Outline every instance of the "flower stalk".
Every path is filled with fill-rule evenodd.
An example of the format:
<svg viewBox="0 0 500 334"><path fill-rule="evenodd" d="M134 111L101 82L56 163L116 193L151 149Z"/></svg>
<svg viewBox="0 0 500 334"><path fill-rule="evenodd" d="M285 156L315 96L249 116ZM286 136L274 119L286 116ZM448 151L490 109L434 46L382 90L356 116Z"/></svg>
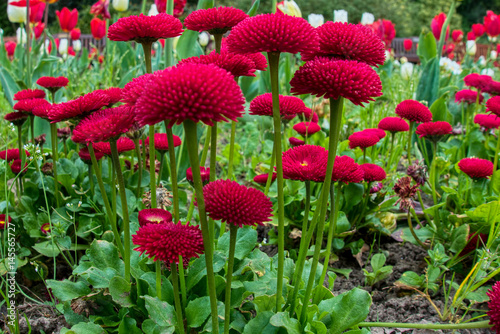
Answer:
<svg viewBox="0 0 500 334"><path fill-rule="evenodd" d="M168 151L169 156L170 172L170 178L172 189L173 195L174 217L174 221L178 221L180 219L179 214L179 200L178 191L177 172L175 152L173 134L172 128L166 127L167 138L169 150Z"/></svg>
<svg viewBox="0 0 500 334"><path fill-rule="evenodd" d="M134 138L135 151L137 156L138 162L138 184L136 193L136 197L140 197L142 193L141 191L142 177L142 167L141 154L139 146L139 138ZM134 166L132 161L132 170L134 170Z"/></svg>
<svg viewBox="0 0 500 334"><path fill-rule="evenodd" d="M58 181L57 164L58 157L57 140L57 128L56 123L50 123L51 137L52 154L53 166L54 188L54 193L56 202L56 206L59 207L60 202L59 201L59 185Z"/></svg>
<svg viewBox="0 0 500 334"><path fill-rule="evenodd" d="M175 308L176 312L178 329L179 329L179 333L184 334L184 326L181 303L179 296L180 296L179 289L179 280L177 270L177 266L175 263L171 263L172 285L173 285L174 297ZM179 267L183 265L182 263L179 263Z"/></svg>
<svg viewBox="0 0 500 334"><path fill-rule="evenodd" d="M226 280L225 303L225 313L224 330L224 334L229 334L230 317L231 305L231 287L233 271L235 250L238 228L239 227L233 224L230 224L230 238L229 253L228 264L226 274Z"/></svg>

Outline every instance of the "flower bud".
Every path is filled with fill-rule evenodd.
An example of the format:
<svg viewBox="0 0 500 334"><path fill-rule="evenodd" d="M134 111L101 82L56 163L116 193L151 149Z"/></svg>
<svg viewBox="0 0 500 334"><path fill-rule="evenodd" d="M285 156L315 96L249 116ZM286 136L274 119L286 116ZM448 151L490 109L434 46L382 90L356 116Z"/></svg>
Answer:
<svg viewBox="0 0 500 334"><path fill-rule="evenodd" d="M409 80L412 76L414 67L413 63L407 62L403 64L400 69L401 73L401 77L405 80Z"/></svg>
<svg viewBox="0 0 500 334"><path fill-rule="evenodd" d="M494 70L490 68L486 68L481 71L481 75L487 75L491 77L495 76L494 75Z"/></svg>
<svg viewBox="0 0 500 334"><path fill-rule="evenodd" d="M498 52L496 50L492 50L490 53L490 58L492 59L496 59L498 55Z"/></svg>
<svg viewBox="0 0 500 334"><path fill-rule="evenodd" d="M334 10L334 22L338 22L347 23L348 21L348 12L344 10Z"/></svg>
<svg viewBox="0 0 500 334"><path fill-rule="evenodd" d="M207 46L210 40L210 37L208 33L207 32L203 32L199 34L198 38L199 44L203 47Z"/></svg>
<svg viewBox="0 0 500 334"><path fill-rule="evenodd" d="M24 29L20 28L18 28L16 32L17 42L19 44L25 44L27 42L27 38L26 31Z"/></svg>
<svg viewBox="0 0 500 334"><path fill-rule="evenodd" d="M62 55L64 55L68 53L68 39L60 39L60 43L59 45L58 52Z"/></svg>
<svg viewBox="0 0 500 334"><path fill-rule="evenodd" d="M311 14L309 15L308 16L308 21L312 26L316 28L323 24L324 24L324 16L321 14Z"/></svg>
<svg viewBox="0 0 500 334"><path fill-rule="evenodd" d="M476 45L475 40L468 40L466 43L466 51L467 55L471 56L475 56L477 49Z"/></svg>
<svg viewBox="0 0 500 334"><path fill-rule="evenodd" d="M112 4L114 9L120 12L123 12L127 10L129 5L129 0L113 0Z"/></svg>
<svg viewBox="0 0 500 334"><path fill-rule="evenodd" d="M363 25L369 25L374 23L374 15L371 13L366 12L362 14L361 23Z"/></svg>
<svg viewBox="0 0 500 334"><path fill-rule="evenodd" d="M152 4L150 9L148 13L148 16L152 16L160 14L159 13L157 9L157 6L154 4Z"/></svg>
<svg viewBox="0 0 500 334"><path fill-rule="evenodd" d="M74 40L72 43L74 51L79 52L81 50L82 46L81 40Z"/></svg>
<svg viewBox="0 0 500 334"><path fill-rule="evenodd" d="M401 64L404 64L408 62L408 61L407 57L404 57L404 56L399 59L399 60Z"/></svg>
<svg viewBox="0 0 500 334"><path fill-rule="evenodd" d="M285 0L277 4L277 9L283 13L287 15L298 17L302 17L302 15L299 7L295 1L291 0Z"/></svg>
<svg viewBox="0 0 500 334"><path fill-rule="evenodd" d="M7 15L10 22L15 23L25 23L26 21L26 8L24 5L23 7L11 5L12 1L13 2L18 0L10 0L8 1L7 10Z"/></svg>

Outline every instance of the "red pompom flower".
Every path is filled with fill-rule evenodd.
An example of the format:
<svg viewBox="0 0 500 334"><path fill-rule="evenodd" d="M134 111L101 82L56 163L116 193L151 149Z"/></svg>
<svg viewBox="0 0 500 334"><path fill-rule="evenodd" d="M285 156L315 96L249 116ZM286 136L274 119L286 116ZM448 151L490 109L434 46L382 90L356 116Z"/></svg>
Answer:
<svg viewBox="0 0 500 334"><path fill-rule="evenodd" d="M300 146L305 144L305 141L299 139L294 137L290 137L289 140L290 145L293 147L295 147Z"/></svg>
<svg viewBox="0 0 500 334"><path fill-rule="evenodd" d="M154 138L155 139L154 143L155 149L163 153L168 151L169 150L167 134L163 133L155 133ZM181 145L181 138L175 135L173 135L173 139L174 147L177 147ZM145 145L148 146L149 144L149 137L147 137L145 141Z"/></svg>
<svg viewBox="0 0 500 334"><path fill-rule="evenodd" d="M210 177L210 168L208 167L200 167L200 172L201 178L203 185L204 185L208 184ZM194 183L192 169L190 166L186 171L186 178L191 185L195 184Z"/></svg>
<svg viewBox="0 0 500 334"><path fill-rule="evenodd" d="M500 117L499 117L494 114L477 114L474 118L474 123L475 123L486 129L496 129L500 127Z"/></svg>
<svg viewBox="0 0 500 334"><path fill-rule="evenodd" d="M312 122L302 122L294 125L293 128L297 132L304 137L309 136L318 132L321 131L321 127L316 123Z"/></svg>
<svg viewBox="0 0 500 334"><path fill-rule="evenodd" d="M109 102L107 106L107 107L111 107L116 104L120 102L122 95L122 89L117 87L111 87L100 91L107 95L109 98Z"/></svg>
<svg viewBox="0 0 500 334"><path fill-rule="evenodd" d="M96 111L109 104L109 96L101 91L95 91L84 95L74 100L54 105L48 112L49 119L53 122L58 122L73 119L80 119L85 117L95 111Z"/></svg>
<svg viewBox="0 0 500 334"><path fill-rule="evenodd" d="M379 141L380 140L378 136L376 134L359 131L361 132L356 132L349 136L348 141L349 139L349 147L352 149L358 147L362 149L376 145Z"/></svg>
<svg viewBox="0 0 500 334"><path fill-rule="evenodd" d="M27 120L28 116L26 113L20 112L13 112L5 115L4 118L6 121L10 122L15 126L21 126Z"/></svg>
<svg viewBox="0 0 500 334"><path fill-rule="evenodd" d="M27 89L19 91L15 94L14 95L13 100L18 101L28 99L33 99L37 98L44 99L46 95L44 91L40 89Z"/></svg>
<svg viewBox="0 0 500 334"><path fill-rule="evenodd" d="M465 89L457 92L455 96L455 102L458 103L467 103L471 104L472 103L476 103L479 94L479 103L483 103L482 102L484 98L483 96L477 92L472 90Z"/></svg>
<svg viewBox="0 0 500 334"><path fill-rule="evenodd" d="M41 77L37 80L37 84L42 87L46 88L48 90L52 93L54 93L58 90L63 87L65 87L68 85L69 81L68 79L62 76L56 77L52 77L44 76L46 77Z"/></svg>
<svg viewBox="0 0 500 334"><path fill-rule="evenodd" d="M489 112L490 112L498 116L500 116L500 96L495 96L488 99L488 101L486 103L486 111Z"/></svg>
<svg viewBox="0 0 500 334"><path fill-rule="evenodd" d="M379 122L378 127L379 129L393 133L393 134L397 132L404 132L409 131L409 126L407 122L403 119L399 117L385 117Z"/></svg>
<svg viewBox="0 0 500 334"><path fill-rule="evenodd" d="M323 182L328 159L328 151L321 146L309 145L302 145L290 149L282 153L283 169L283 177L286 179L305 181Z"/></svg>
<svg viewBox="0 0 500 334"><path fill-rule="evenodd" d="M241 185L234 181L228 180L217 180L207 184L203 189L206 212L210 218L241 227L244 225L253 225L257 224L262 225L267 221L271 221L272 211L272 203L268 197L261 191Z"/></svg>
<svg viewBox="0 0 500 334"><path fill-rule="evenodd" d="M492 162L488 160L477 158L464 158L458 162L459 169L473 179L487 178L493 174L493 168L494 166Z"/></svg>
<svg viewBox="0 0 500 334"><path fill-rule="evenodd" d="M126 104L133 107L136 103L138 99L144 91L145 86L146 87L150 80L155 74L147 73L140 76L127 83L122 90L121 101Z"/></svg>
<svg viewBox="0 0 500 334"><path fill-rule="evenodd" d="M489 298L488 307L489 311L487 313L490 319L489 324L493 325L492 329L497 331L497 334L500 333L500 282L497 281L487 293L487 295Z"/></svg>
<svg viewBox="0 0 500 334"><path fill-rule="evenodd" d="M362 132L368 134L372 134L376 135L379 139L382 139L386 137L386 134L384 130L377 128L369 128L361 131Z"/></svg>
<svg viewBox="0 0 500 334"><path fill-rule="evenodd" d="M231 7L216 7L218 8L201 9L194 11L185 18L184 23L187 29L200 32L206 31L213 35L218 34L224 34L239 23L247 18L248 16L245 12L239 9Z"/></svg>
<svg viewBox="0 0 500 334"><path fill-rule="evenodd" d="M6 226L12 222L12 218L9 216L7 221L6 217L7 218L5 214L0 214L0 230L6 229L5 228Z"/></svg>
<svg viewBox="0 0 500 334"><path fill-rule="evenodd" d="M117 141L117 148L118 154L129 151L130 151L136 148L135 147L134 141L126 137L120 137ZM98 151L108 156L111 156L111 150L110 143L108 142L97 142L92 144L95 151Z"/></svg>
<svg viewBox="0 0 500 334"><path fill-rule="evenodd" d="M417 101L413 100L405 100L398 104L395 111L397 115L412 122L416 122L423 123L432 121L432 114L428 107Z"/></svg>
<svg viewBox="0 0 500 334"><path fill-rule="evenodd" d="M169 211L162 209L155 208L151 209L144 209L139 211L138 216L138 221L140 226L142 227L148 224L161 224L169 222L172 222L172 215Z"/></svg>
<svg viewBox="0 0 500 334"><path fill-rule="evenodd" d="M87 163L91 163L91 156L89 150L87 146L85 146L80 149L78 153L79 157L85 162ZM101 159L105 155L101 152L96 150L94 150L94 153L97 161Z"/></svg>
<svg viewBox="0 0 500 334"><path fill-rule="evenodd" d="M14 110L20 111L25 113L32 114L34 109L40 106L43 106L50 105L50 103L44 99L40 98L36 98L34 99L27 99L18 101L13 107Z"/></svg>
<svg viewBox="0 0 500 334"><path fill-rule="evenodd" d="M332 182L342 182L346 184L351 183L359 183L363 181L364 176L364 172L362 168L356 163L354 159L348 156L336 156L333 169L332 176ZM326 173L326 168L323 171L323 180Z"/></svg>
<svg viewBox="0 0 500 334"><path fill-rule="evenodd" d="M386 173L383 168L375 164L365 163L360 165L360 167L364 172L364 180L367 182L383 181L386 177Z"/></svg>
<svg viewBox="0 0 500 334"><path fill-rule="evenodd" d="M215 49L208 55L202 55L199 57L191 57L180 61L179 64L193 63L200 64L213 64L231 73L234 77L247 76L255 76L256 67L254 61L253 61L245 55L242 55L225 51L221 51L221 53L217 53Z"/></svg>
<svg viewBox="0 0 500 334"><path fill-rule="evenodd" d="M424 137L429 140L436 142L444 136L452 133L452 126L448 122L442 121L437 121L435 122L428 122L420 124L416 129L416 134L420 136L420 138Z"/></svg>
<svg viewBox="0 0 500 334"><path fill-rule="evenodd" d="M464 82L466 86L475 87L478 91L482 91L488 88L492 80L492 78L488 75L481 75L476 73L472 73L464 77Z"/></svg>
<svg viewBox="0 0 500 334"><path fill-rule="evenodd" d="M20 158L19 149L15 148L16 149L9 149L1 151L0 152L0 159L5 160L9 162L13 160L21 159ZM26 149L25 152L26 156L30 156L30 154Z"/></svg>
<svg viewBox="0 0 500 334"><path fill-rule="evenodd" d="M253 179L253 181L257 183L262 185L266 185L267 184L268 176L269 176L267 173L265 174L256 175ZM272 183L276 180L277 176L277 172L273 172L271 179L271 183Z"/></svg>
<svg viewBox="0 0 500 334"><path fill-rule="evenodd" d="M306 108L304 102L300 98L292 96L279 95L279 106L281 117L286 120L289 120L293 118L299 113L304 112L305 108ZM251 115L273 116L272 99L272 93L265 93L254 98L250 104L249 110Z"/></svg>

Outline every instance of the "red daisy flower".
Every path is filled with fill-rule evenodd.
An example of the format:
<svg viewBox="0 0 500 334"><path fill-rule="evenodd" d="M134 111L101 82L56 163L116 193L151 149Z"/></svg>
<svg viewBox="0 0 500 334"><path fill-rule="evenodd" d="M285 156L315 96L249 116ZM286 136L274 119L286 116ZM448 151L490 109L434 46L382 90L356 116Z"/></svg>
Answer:
<svg viewBox="0 0 500 334"><path fill-rule="evenodd" d="M78 153L79 156L84 162L91 163L91 156L88 147L85 146L80 149ZM101 159L105 155L101 152L96 150L94 150L94 153L97 161Z"/></svg>
<svg viewBox="0 0 500 334"><path fill-rule="evenodd" d="M272 203L268 197L262 192L254 188L249 188L230 180L217 180L207 184L203 189L206 212L210 218L241 227L244 225L263 225L264 222L271 221L272 213Z"/></svg>
<svg viewBox="0 0 500 334"><path fill-rule="evenodd" d="M282 153L283 169L283 177L286 179L305 181L323 182L328 159L328 151L321 146L309 145L302 145L290 149Z"/></svg>
<svg viewBox="0 0 500 334"><path fill-rule="evenodd" d="M200 167L201 180L202 180L203 185L204 185L208 184L210 177L210 168L208 167ZM191 185L195 184L194 183L193 178L192 169L190 166L186 171L186 178Z"/></svg>
<svg viewBox="0 0 500 334"><path fill-rule="evenodd" d="M40 89L26 89L18 92L14 95L13 100L18 101L26 99L33 99L37 98L44 99L46 95L44 91Z"/></svg>
<svg viewBox="0 0 500 334"><path fill-rule="evenodd" d="M18 101L13 107L13 109L22 112L30 114L32 114L34 109L39 106L50 105L50 103L44 99L42 98L37 98L33 99L26 99Z"/></svg>
<svg viewBox="0 0 500 334"><path fill-rule="evenodd" d="M109 96L101 91L98 90L84 95L74 100L54 105L48 112L49 118L52 122L58 122L73 119L80 119L85 117L95 111L96 111L109 104Z"/></svg>
<svg viewBox="0 0 500 334"><path fill-rule="evenodd" d="M375 134L379 139L382 139L386 137L386 134L384 130L377 128L368 128L370 129L365 129L360 132L371 134Z"/></svg>
<svg viewBox="0 0 500 334"><path fill-rule="evenodd" d="M363 181L364 176L364 172L362 168L356 163L354 159L348 156L336 156L334 163L333 171L332 176L332 182L342 182L346 184L351 183L359 183ZM326 173L326 168L323 171L323 180Z"/></svg>
<svg viewBox="0 0 500 334"><path fill-rule="evenodd" d="M28 115L22 112L13 112L5 115L4 118L5 120L10 122L16 126L20 126L21 125L25 122L28 117Z"/></svg>
<svg viewBox="0 0 500 334"><path fill-rule="evenodd" d="M21 173L21 160L19 159L15 159L10 165L11 170L14 174L18 175L17 174ZM25 173L28 171L28 164L26 161L25 166L22 172Z"/></svg>
<svg viewBox="0 0 500 334"><path fill-rule="evenodd" d="M493 174L493 168L494 166L492 162L488 160L477 158L464 158L458 162L459 169L473 179L487 178Z"/></svg>
<svg viewBox="0 0 500 334"><path fill-rule="evenodd" d="M294 118L296 114L304 112L305 106L304 102L300 98L292 96L279 95L279 107L281 116L283 119L290 120ZM272 101L272 93L265 93L254 98L250 104L249 110L251 115L273 116Z"/></svg>
<svg viewBox="0 0 500 334"><path fill-rule="evenodd" d="M379 122L378 127L380 129L391 132L392 133L409 131L409 126L407 122L403 119L399 117L385 117Z"/></svg>
<svg viewBox="0 0 500 334"><path fill-rule="evenodd" d="M288 52L293 54L307 50L314 50L318 49L317 32L304 18L289 16L279 12L275 14L263 14L250 17L242 21L232 29L227 41L229 52L242 53L269 52Z"/></svg>
<svg viewBox="0 0 500 334"><path fill-rule="evenodd" d="M379 141L380 140L378 136L372 133L368 133L361 131L360 132L356 132L349 136L348 141L349 139L349 147L352 149L359 147L362 149L376 145Z"/></svg>
<svg viewBox="0 0 500 334"><path fill-rule="evenodd" d="M173 1L174 5L173 12L174 17L178 18L182 15L187 2L187 0L175 0ZM157 11L160 13L164 13L166 12L167 0L154 0L155 4L157 7Z"/></svg>
<svg viewBox="0 0 500 334"><path fill-rule="evenodd" d="M5 229L6 225L10 224L12 222L12 218L9 216L7 221L6 216L5 214L0 214L0 230L1 230Z"/></svg>
<svg viewBox="0 0 500 334"><path fill-rule="evenodd" d="M21 159L20 158L19 149L15 148L16 149L9 149L2 151L0 151L0 159L5 160L9 162L13 160ZM30 156L30 154L26 149L25 152L26 156Z"/></svg>
<svg viewBox="0 0 500 334"><path fill-rule="evenodd" d="M140 76L127 83L122 90L122 95L121 101L126 104L130 106L135 106L137 100L142 94L145 88L154 74L148 73Z"/></svg>
<svg viewBox="0 0 500 334"><path fill-rule="evenodd" d="M492 287L487 293L487 295L489 298L488 307L489 311L487 313L490 319L489 324L493 325L492 329L497 331L497 334L500 333L500 282L496 282Z"/></svg>
<svg viewBox="0 0 500 334"><path fill-rule="evenodd" d="M58 90L63 87L65 87L68 85L69 81L68 79L62 76L56 77L50 77L46 76L38 79L36 83L40 86L44 87L52 93L54 93Z"/></svg>
<svg viewBox="0 0 500 334"><path fill-rule="evenodd" d="M383 65L385 61L385 46L381 40L370 28L360 24L353 24L338 22L333 22L329 21L315 29L319 40L319 50L316 52L307 50L302 53L302 60L306 61L311 60L316 56L326 56L339 57L343 59L360 61L372 66Z"/></svg>
<svg viewBox="0 0 500 334"><path fill-rule="evenodd" d="M170 126L181 123L187 119L197 122L201 121L206 124L212 126L214 122L234 120L242 116L245 101L240 88L230 73L220 68L211 65L193 64L184 64L160 71L158 75L154 75L136 104L136 120L141 126L152 125L164 120L170 120Z"/></svg>
<svg viewBox="0 0 500 334"><path fill-rule="evenodd" d="M290 137L289 140L290 145L293 147L295 147L300 146L305 144L305 141L299 139L294 137Z"/></svg>
<svg viewBox="0 0 500 334"><path fill-rule="evenodd" d="M466 86L474 87L475 88L480 91L487 89L492 81L491 77L487 75L481 75L476 73L472 73L464 77L464 82Z"/></svg>
<svg viewBox="0 0 500 334"><path fill-rule="evenodd" d="M107 107L111 107L120 101L122 97L122 89L117 87L111 87L100 91L107 95L109 98L109 102L107 106Z"/></svg>
<svg viewBox="0 0 500 334"><path fill-rule="evenodd" d="M140 226L142 227L148 224L161 224L169 222L172 222L172 215L169 211L162 209L155 208L151 209L144 209L139 211L138 216L138 221Z"/></svg>
<svg viewBox="0 0 500 334"><path fill-rule="evenodd" d="M262 53L258 52L254 53L247 53L243 55L248 58L252 61L254 62L254 67L256 70L265 71L267 67L267 59ZM221 49L221 53L222 51L231 52L228 50L227 43L227 38L223 38L222 40Z"/></svg>
<svg viewBox="0 0 500 334"><path fill-rule="evenodd" d="M43 103L39 105L38 105L33 108L32 113L33 115L48 120L48 114L50 109L52 108L53 104L49 103Z"/></svg>
<svg viewBox="0 0 500 334"><path fill-rule="evenodd" d="M187 29L200 32L207 31L212 35L225 33L242 21L246 19L248 16L245 12L239 9L231 7L216 7L218 8L201 9L194 11L185 18L184 23Z"/></svg>
<svg viewBox="0 0 500 334"><path fill-rule="evenodd" d="M155 149L161 152L165 152L169 150L167 134L163 133L155 133L154 137L155 141L154 143L155 147ZM181 145L181 138L175 135L173 135L174 148L175 147L177 147ZM145 141L145 145L148 146L149 144L149 137L147 137Z"/></svg>
<svg viewBox="0 0 500 334"><path fill-rule="evenodd" d="M263 185L267 185L268 175L267 173L265 174L256 175L253 179L253 181L257 183ZM273 172L271 179L271 183L272 183L276 180L277 176L277 172Z"/></svg>
<svg viewBox="0 0 500 334"><path fill-rule="evenodd" d="M51 232L50 225L49 223L44 223L41 227L40 229L42 233L46 235L50 233Z"/></svg>
<svg viewBox="0 0 500 334"><path fill-rule="evenodd" d="M369 65L355 61L345 60L334 60L322 57L317 57L313 60L309 61L298 70L290 82L291 87L291 92L296 95L303 94L311 94L320 97L337 99L341 96L349 100L356 105L360 105L374 100L373 97L382 96L382 87L380 79L378 75Z"/></svg>
<svg viewBox="0 0 500 334"><path fill-rule="evenodd" d="M465 89L457 92L455 96L455 102L458 103L462 103L462 102L471 104L472 103L476 103L478 97L478 93L479 92L471 90ZM480 95L479 93L479 103L483 103L482 102L484 98L481 93Z"/></svg>
<svg viewBox="0 0 500 334"><path fill-rule="evenodd" d="M500 93L500 82L495 81L491 81L488 87L484 88L482 91L491 95L499 95Z"/></svg>
<svg viewBox="0 0 500 334"><path fill-rule="evenodd" d="M432 141L438 141L442 136L447 135L452 133L452 126L448 122L442 121L438 121L434 122L429 122L420 124L416 129L416 134L420 136L420 138L424 137Z"/></svg>
<svg viewBox="0 0 500 334"><path fill-rule="evenodd" d="M141 14L138 16L133 15L119 19L113 24L109 28L107 36L110 40L117 41L135 41L139 43L145 43L150 44L162 38L170 38L180 36L183 31L182 24L179 19L165 13L161 13L154 16L148 16Z"/></svg>
<svg viewBox="0 0 500 334"><path fill-rule="evenodd" d="M135 149L135 145L133 141L130 139L126 137L120 137L117 141L117 149L119 154L125 152ZM111 152L110 143L108 142L95 142L97 143L93 143L94 150L97 152L98 151L104 154L104 155L111 156Z"/></svg>
<svg viewBox="0 0 500 334"><path fill-rule="evenodd" d="M134 249L142 254L146 253L149 258L154 258L154 261L162 261L166 263L179 263L179 256L182 256L184 262L194 257L197 257L204 252L202 233L198 226L192 226L188 223L184 226L180 221L177 223L169 222L161 224L148 224L139 228L136 234L132 236L132 242L139 247Z"/></svg>
<svg viewBox="0 0 500 334"><path fill-rule="evenodd" d="M488 101L486 103L486 112L490 112L498 116L500 116L500 96L495 96L488 99Z"/></svg>
<svg viewBox="0 0 500 334"><path fill-rule="evenodd" d="M361 164L360 167L364 172L364 180L367 182L383 181L386 177L386 173L383 168L375 164L365 163L366 164Z"/></svg>
<svg viewBox="0 0 500 334"><path fill-rule="evenodd" d="M251 76L255 77L254 71L256 71L255 64L252 60L244 55L223 51L219 54L214 50L208 55L202 55L199 57L191 57L180 61L179 64L193 63L198 64L213 64L231 73L234 77L245 76Z"/></svg>
<svg viewBox="0 0 500 334"><path fill-rule="evenodd" d="M300 122L302 123L298 123L293 126L293 129L303 136L303 137L312 135L320 131L321 131L321 127L316 123L312 122Z"/></svg>
<svg viewBox="0 0 500 334"><path fill-rule="evenodd" d="M401 117L410 121L411 122L416 122L423 123L432 121L432 114L428 107L417 101L413 100L403 100L396 108L395 113Z"/></svg>
<svg viewBox="0 0 500 334"><path fill-rule="evenodd" d="M101 142L115 139L130 129L134 123L134 115L131 108L127 106L119 106L119 107L104 109L96 112L79 122L79 124L74 128L72 139L75 143L96 142Z"/></svg>
<svg viewBox="0 0 500 334"><path fill-rule="evenodd" d="M475 123L486 129L496 129L500 127L500 117L497 116L493 114L477 114L474 118L474 123Z"/></svg>

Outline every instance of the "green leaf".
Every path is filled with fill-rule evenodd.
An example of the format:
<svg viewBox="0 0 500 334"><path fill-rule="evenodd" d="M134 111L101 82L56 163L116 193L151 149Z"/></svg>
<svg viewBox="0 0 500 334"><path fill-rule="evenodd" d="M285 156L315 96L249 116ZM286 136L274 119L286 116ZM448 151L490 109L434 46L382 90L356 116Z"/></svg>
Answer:
<svg viewBox="0 0 500 334"><path fill-rule="evenodd" d="M60 332L62 334L99 334L106 333L106 331L100 326L94 323L85 323L80 323L75 325L69 330L63 328Z"/></svg>
<svg viewBox="0 0 500 334"><path fill-rule="evenodd" d="M344 210L346 211L361 202L364 193L364 189L363 185L355 183L350 183L346 186L344 186L344 196L347 208Z"/></svg>
<svg viewBox="0 0 500 334"><path fill-rule="evenodd" d="M300 324L298 320L290 317L288 312L279 312L272 316L270 320L270 324L277 327L282 327L286 329L287 333L292 334L301 334L301 328Z"/></svg>
<svg viewBox="0 0 500 334"><path fill-rule="evenodd" d="M420 101L424 100L428 102L428 105L432 105L432 104L437 98L438 91L439 87L439 61L436 56L427 62L422 71L421 77L417 87L417 91L416 100Z"/></svg>
<svg viewBox="0 0 500 334"><path fill-rule="evenodd" d="M244 329L243 334L254 334L258 333L263 334L274 334L278 333L279 329L271 324L270 320L274 314L274 313L270 311L266 311L259 314L254 318L250 320Z"/></svg>
<svg viewBox="0 0 500 334"><path fill-rule="evenodd" d="M201 327L210 314L211 313L210 300L208 296L204 296L190 301L188 305L185 310L187 322L187 325L193 328Z"/></svg>
<svg viewBox="0 0 500 334"><path fill-rule="evenodd" d="M56 244L53 241L49 240L50 241L45 241L35 244L33 247L36 251L45 256L50 257L57 257L60 253L59 249L58 249Z"/></svg>
<svg viewBox="0 0 500 334"><path fill-rule="evenodd" d="M47 280L46 282L48 287L52 292L56 298L63 302L71 300L80 297L85 296L91 293L91 290L84 282L80 281L76 282L72 282L68 280L61 281L53 280Z"/></svg>
<svg viewBox="0 0 500 334"><path fill-rule="evenodd" d="M214 6L214 0L199 0L197 5L197 9L206 9L213 8Z"/></svg>
<svg viewBox="0 0 500 334"><path fill-rule="evenodd" d="M468 224L464 224L453 230L451 237L451 242L450 251L456 253L460 252L466 246L468 238L469 232L469 226Z"/></svg>
<svg viewBox="0 0 500 334"><path fill-rule="evenodd" d="M176 324L175 310L173 306L165 302L163 302L154 297L148 296L140 296L145 300L146 304L146 308L149 316L158 326L163 327L174 329Z"/></svg>
<svg viewBox="0 0 500 334"><path fill-rule="evenodd" d="M386 258L384 254L383 253L379 253L374 255L371 260L371 264L372 266L373 272L379 271L384 265L386 261Z"/></svg>
<svg viewBox="0 0 500 334"><path fill-rule="evenodd" d="M112 268L116 270L120 275L124 275L124 265L123 261L119 258L118 253L116 246L109 242L102 240L94 240L91 245L87 253L90 261L95 267L100 269L104 271L108 268Z"/></svg>
<svg viewBox="0 0 500 334"><path fill-rule="evenodd" d="M12 108L14 106L14 102L13 98L15 93L20 90L19 86L13 78L11 74L6 68L2 67L0 67L0 82L2 86L3 91L8 101Z"/></svg>
<svg viewBox="0 0 500 334"><path fill-rule="evenodd" d="M118 333L121 334L140 334L143 332L137 327L136 323L137 324L136 320L128 317L124 317L120 324L118 328Z"/></svg>
<svg viewBox="0 0 500 334"><path fill-rule="evenodd" d="M490 224L494 221L498 221L500 213L499 202L495 201L484 204L477 207L472 211L467 211L466 214L474 221L480 221L485 223Z"/></svg>
<svg viewBox="0 0 500 334"><path fill-rule="evenodd" d="M500 194L500 170L496 170L498 171L495 171L493 177L492 176L493 182L492 186L495 194L498 195Z"/></svg>
<svg viewBox="0 0 500 334"><path fill-rule="evenodd" d="M115 276L110 280L109 287L109 291L114 301L123 307L130 307L134 305L134 302L131 295L132 289L130 282L126 281L123 277L119 276Z"/></svg>
<svg viewBox="0 0 500 334"><path fill-rule="evenodd" d="M207 273L205 259L205 255L202 255L192 263L189 269L187 278L186 283L188 291L201 280ZM219 272L224 266L226 262L226 258L222 254L221 252L216 251L214 254L214 273Z"/></svg>
<svg viewBox="0 0 500 334"><path fill-rule="evenodd" d="M189 30L186 29L181 36L178 41L176 49L179 59L185 59L191 57L197 57L203 54L203 50L199 44L198 37L199 33L195 31Z"/></svg>
<svg viewBox="0 0 500 334"><path fill-rule="evenodd" d="M260 0L256 0L251 7L247 13L250 16L254 16L256 15L260 5Z"/></svg>
<svg viewBox="0 0 500 334"><path fill-rule="evenodd" d="M396 283L404 284L405 285L409 285L407 286L418 288L422 286L424 282L424 278L416 273L412 271L408 271L404 273Z"/></svg>
<svg viewBox="0 0 500 334"><path fill-rule="evenodd" d="M276 295L271 296L269 295L263 295L254 298L253 303L255 307L257 314L268 311L272 311L276 304Z"/></svg>
<svg viewBox="0 0 500 334"><path fill-rule="evenodd" d="M425 33L427 34L422 33L420 34L419 41L417 49L417 54L420 58L423 65L424 64L433 58L437 57L437 47L436 40L432 32Z"/></svg>
<svg viewBox="0 0 500 334"><path fill-rule="evenodd" d="M432 119L433 122L438 121L449 121L450 119L451 114L449 114L448 109L446 104L447 100L446 96L442 96L438 99L431 105L430 110L433 116Z"/></svg>
<svg viewBox="0 0 500 334"><path fill-rule="evenodd" d="M234 253L235 258L240 260L247 256L250 252L254 249L257 242L257 230L248 225L237 230L237 236L235 254ZM229 256L229 245L230 233L226 233L219 239L218 243L217 248L227 256Z"/></svg>
<svg viewBox="0 0 500 334"><path fill-rule="evenodd" d="M328 333L333 334L340 333L349 328L354 326L365 319L368 315L372 300L370 295L367 291L357 288L356 288L330 299L322 301L318 306L319 308L319 313L326 312L330 313L331 317L329 325L327 323Z"/></svg>

